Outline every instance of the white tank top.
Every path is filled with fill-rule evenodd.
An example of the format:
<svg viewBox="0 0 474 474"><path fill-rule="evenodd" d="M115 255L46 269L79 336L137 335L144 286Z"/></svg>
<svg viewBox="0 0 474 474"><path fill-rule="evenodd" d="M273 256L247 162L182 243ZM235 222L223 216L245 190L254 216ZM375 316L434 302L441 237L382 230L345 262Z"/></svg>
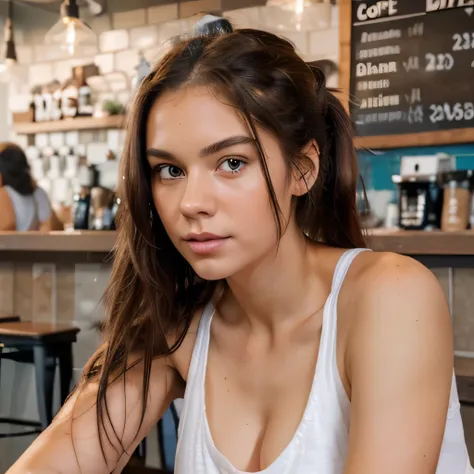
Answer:
<svg viewBox="0 0 474 474"><path fill-rule="evenodd" d="M337 303L339 292L352 260L364 249L352 249L342 255L335 269L331 292L324 307L322 331L316 370L306 409L293 438L276 460L259 474L342 474L348 448L350 417L350 403L342 383L336 361ZM217 449L212 438L206 416L205 397L205 377L210 337L210 326L215 309L212 303L208 303L202 315L191 360L181 417L175 467L175 474L248 474L235 468ZM469 474L474 472L470 465L465 440L454 374L443 445L436 474Z"/></svg>
<svg viewBox="0 0 474 474"><path fill-rule="evenodd" d="M17 231L22 231L39 230L41 223L48 221L51 214L51 208L47 194L42 188L36 187L32 195L22 195L10 186L4 186L12 203L14 211Z"/></svg>

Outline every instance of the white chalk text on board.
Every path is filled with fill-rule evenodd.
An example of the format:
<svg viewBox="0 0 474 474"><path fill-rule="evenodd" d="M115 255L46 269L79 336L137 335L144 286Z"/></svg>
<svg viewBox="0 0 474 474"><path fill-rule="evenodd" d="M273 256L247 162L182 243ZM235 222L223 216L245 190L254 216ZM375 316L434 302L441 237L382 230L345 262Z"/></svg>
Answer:
<svg viewBox="0 0 474 474"><path fill-rule="evenodd" d="M351 67L351 94L353 98L349 106L358 136L394 135L474 127L474 27L474 0L415 0L392 2L382 2L374 0L352 0Z"/></svg>
<svg viewBox="0 0 474 474"><path fill-rule="evenodd" d="M398 0L386 0L384 1L377 1L374 5L370 5L366 3L362 3L358 6L357 11L357 17L359 21L365 21L369 19L374 19L386 16L392 16L398 14Z"/></svg>
<svg viewBox="0 0 474 474"><path fill-rule="evenodd" d="M474 0L427 0L426 5L426 11L429 12L435 11L443 9L456 8L460 8L465 7L474 6Z"/></svg>

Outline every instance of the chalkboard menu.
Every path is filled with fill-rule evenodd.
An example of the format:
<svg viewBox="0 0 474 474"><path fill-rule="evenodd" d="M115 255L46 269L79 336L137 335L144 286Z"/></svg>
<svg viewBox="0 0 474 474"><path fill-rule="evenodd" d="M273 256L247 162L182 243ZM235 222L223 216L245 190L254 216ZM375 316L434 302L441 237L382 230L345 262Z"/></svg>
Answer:
<svg viewBox="0 0 474 474"><path fill-rule="evenodd" d="M474 0L388 0L382 1L352 0L351 65L350 89L352 98L351 113L359 137L404 134L474 127Z"/></svg>

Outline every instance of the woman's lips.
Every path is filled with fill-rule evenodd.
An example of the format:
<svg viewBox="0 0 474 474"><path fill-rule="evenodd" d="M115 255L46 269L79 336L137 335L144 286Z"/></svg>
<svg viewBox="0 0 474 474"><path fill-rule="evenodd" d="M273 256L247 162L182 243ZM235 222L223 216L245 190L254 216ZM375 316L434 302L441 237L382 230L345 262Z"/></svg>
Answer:
<svg viewBox="0 0 474 474"><path fill-rule="evenodd" d="M230 237L226 237L220 238L213 238L206 240L197 240L191 239L186 241L189 246L193 252L199 255L204 255L213 253L222 247L229 238Z"/></svg>

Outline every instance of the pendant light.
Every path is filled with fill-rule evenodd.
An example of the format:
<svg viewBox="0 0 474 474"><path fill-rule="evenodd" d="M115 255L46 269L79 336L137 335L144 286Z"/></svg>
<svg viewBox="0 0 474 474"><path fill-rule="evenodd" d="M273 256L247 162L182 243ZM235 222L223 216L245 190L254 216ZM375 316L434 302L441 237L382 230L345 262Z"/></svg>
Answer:
<svg viewBox="0 0 474 474"><path fill-rule="evenodd" d="M96 45L97 37L90 27L79 18L79 8L76 0L65 0L61 5L61 17L57 23L49 30L45 37L45 44L57 44L62 49L66 50L70 55L74 55L80 46Z"/></svg>
<svg viewBox="0 0 474 474"><path fill-rule="evenodd" d="M0 64L0 74L8 71L17 64L16 48L14 40L13 23L13 0L9 0L8 11L8 15L6 19L4 34L5 36L5 43L4 50L5 52L3 61Z"/></svg>
<svg viewBox="0 0 474 474"><path fill-rule="evenodd" d="M267 0L266 5L270 23L276 26L278 29L292 31L305 31L329 28L331 25L334 2L330 0Z"/></svg>

